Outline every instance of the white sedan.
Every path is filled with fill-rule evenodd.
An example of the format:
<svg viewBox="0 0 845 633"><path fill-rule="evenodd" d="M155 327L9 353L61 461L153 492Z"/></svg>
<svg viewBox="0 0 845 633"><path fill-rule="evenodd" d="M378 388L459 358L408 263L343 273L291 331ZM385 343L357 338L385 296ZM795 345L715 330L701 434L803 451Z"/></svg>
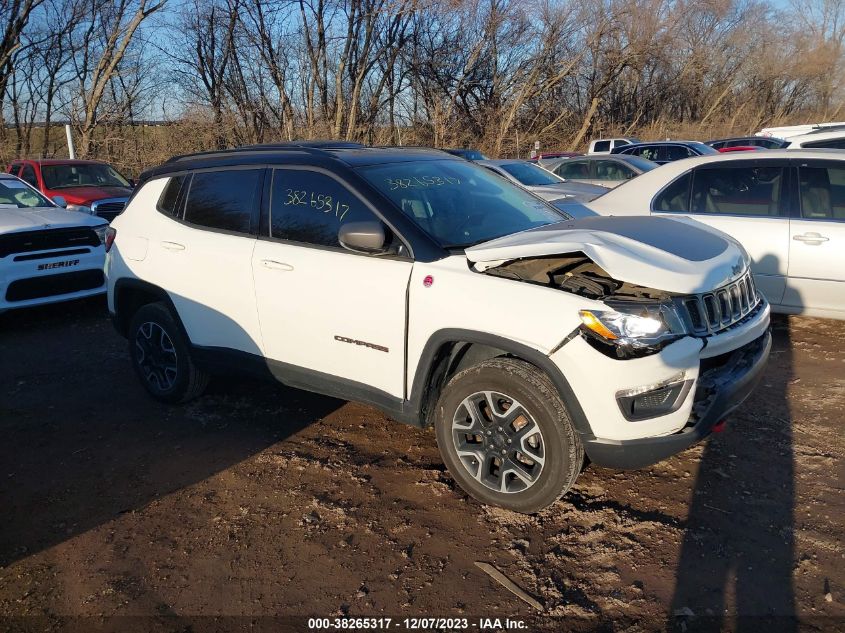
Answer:
<svg viewBox="0 0 845 633"><path fill-rule="evenodd" d="M752 269L758 288L764 293L776 312L845 319L845 152L830 150L769 150L765 152L725 154L693 158L668 164L625 183L601 197L585 204L588 208L602 215L655 215L682 219L691 218L727 233L742 243L753 259Z"/></svg>

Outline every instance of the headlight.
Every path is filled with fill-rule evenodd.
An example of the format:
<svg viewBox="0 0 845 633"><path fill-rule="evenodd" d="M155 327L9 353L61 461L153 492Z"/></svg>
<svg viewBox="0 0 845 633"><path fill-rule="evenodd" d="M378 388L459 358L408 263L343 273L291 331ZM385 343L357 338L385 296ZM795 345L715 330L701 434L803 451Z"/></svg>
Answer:
<svg viewBox="0 0 845 633"><path fill-rule="evenodd" d="M662 304L613 304L610 310L580 310L582 330L594 341L602 345L601 351L608 352L619 358L627 358L647 355L658 351L671 342L687 335L687 329L673 305Z"/></svg>
<svg viewBox="0 0 845 633"><path fill-rule="evenodd" d="M68 204L66 208L69 211L74 211L83 213L93 215L93 211L89 206L72 204Z"/></svg>
<svg viewBox="0 0 845 633"><path fill-rule="evenodd" d="M108 223L104 225L93 227L93 231L97 234L101 244L105 244L106 238L106 234L109 227Z"/></svg>

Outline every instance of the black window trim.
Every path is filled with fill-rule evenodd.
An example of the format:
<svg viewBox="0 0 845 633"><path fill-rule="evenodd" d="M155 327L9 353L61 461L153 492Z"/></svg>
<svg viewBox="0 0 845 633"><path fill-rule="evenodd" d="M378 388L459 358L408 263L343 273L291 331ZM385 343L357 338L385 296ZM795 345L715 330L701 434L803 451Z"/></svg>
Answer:
<svg viewBox="0 0 845 633"><path fill-rule="evenodd" d="M301 247L372 258L403 261L415 261L414 252L409 240L405 238L387 218L352 183L329 170L319 166L299 164L277 164L268 166L267 184L265 193L267 197L266 205L262 204L261 209L260 231L257 236L258 240L274 242ZM308 171L322 174L334 180L349 191L356 198L377 218L384 223L405 248L409 255L401 255L393 253L370 254L350 250L341 246L329 246L271 236L272 216L272 185L276 170Z"/></svg>
<svg viewBox="0 0 845 633"><path fill-rule="evenodd" d="M790 159L791 168L790 171L794 183L792 188L794 195L792 206L793 212L789 219L810 222L831 222L839 224L845 224L845 220L836 218L808 218L803 216L803 202L800 193L800 170L801 166L818 168L832 166L845 170L845 161L839 161L831 159Z"/></svg>

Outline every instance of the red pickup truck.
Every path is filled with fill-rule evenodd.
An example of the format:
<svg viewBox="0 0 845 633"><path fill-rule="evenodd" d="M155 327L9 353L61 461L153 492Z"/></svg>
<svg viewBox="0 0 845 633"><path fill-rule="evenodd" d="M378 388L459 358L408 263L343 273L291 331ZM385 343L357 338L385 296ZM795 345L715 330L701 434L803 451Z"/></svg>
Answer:
<svg viewBox="0 0 845 633"><path fill-rule="evenodd" d="M122 211L132 190L133 184L107 163L91 160L61 159L45 159L41 160L17 159L10 164L7 171L27 182L58 204L69 209L95 215L109 221Z"/></svg>

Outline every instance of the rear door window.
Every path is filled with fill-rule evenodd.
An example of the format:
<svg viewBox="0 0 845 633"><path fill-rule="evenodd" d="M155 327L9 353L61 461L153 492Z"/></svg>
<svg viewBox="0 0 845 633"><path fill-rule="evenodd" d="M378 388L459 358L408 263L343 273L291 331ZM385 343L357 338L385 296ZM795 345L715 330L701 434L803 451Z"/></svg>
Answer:
<svg viewBox="0 0 845 633"><path fill-rule="evenodd" d="M721 167L695 169L690 212L704 214L760 216L776 217L782 215L782 207L781 203L785 166L745 166L734 164Z"/></svg>
<svg viewBox="0 0 845 633"><path fill-rule="evenodd" d="M627 180L637 175L633 170L622 162L606 160L596 162L596 177L598 180L617 181L622 181Z"/></svg>
<svg viewBox="0 0 845 633"><path fill-rule="evenodd" d="M610 146L610 141L597 141L594 145L593 152L605 152L610 151L611 147Z"/></svg>
<svg viewBox="0 0 845 633"><path fill-rule="evenodd" d="M681 145L669 145L664 147L664 155L661 160L670 161L674 161L697 155L691 150L685 146Z"/></svg>
<svg viewBox="0 0 845 633"><path fill-rule="evenodd" d="M823 219L845 221L845 167L827 165L812 164L799 166L799 189L802 217L808 219Z"/></svg>
<svg viewBox="0 0 845 633"><path fill-rule="evenodd" d="M233 169L194 173L192 178L185 209L185 222L222 231L248 234L257 229L256 214L259 186L263 169Z"/></svg>

